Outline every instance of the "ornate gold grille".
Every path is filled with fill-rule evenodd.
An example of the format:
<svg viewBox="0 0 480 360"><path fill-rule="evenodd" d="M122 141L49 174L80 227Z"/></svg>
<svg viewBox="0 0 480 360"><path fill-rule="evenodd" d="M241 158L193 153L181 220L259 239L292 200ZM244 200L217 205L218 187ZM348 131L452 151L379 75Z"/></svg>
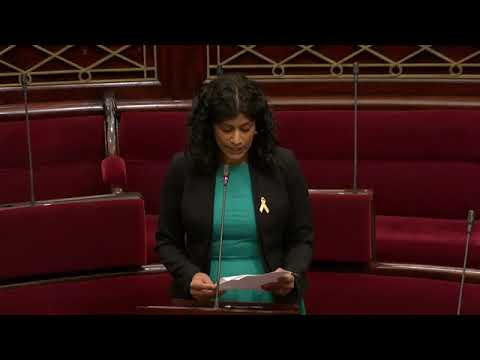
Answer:
<svg viewBox="0 0 480 360"><path fill-rule="evenodd" d="M471 81L480 80L480 47L470 46L446 46L424 45L397 46L365 45L337 45L333 46L321 45L247 45L217 46L207 45L207 80L216 77L218 66L222 67L224 72L241 72L253 78L266 81L272 80L301 81L332 81L351 80L354 63L358 61L361 79L405 81L411 80L462 81Z"/></svg>
<svg viewBox="0 0 480 360"><path fill-rule="evenodd" d="M25 74L30 85L58 85L133 82L158 82L156 46L138 45L100 45L90 46L70 45L52 46L34 45L30 46L9 45L0 47L0 87L20 87L22 75Z"/></svg>

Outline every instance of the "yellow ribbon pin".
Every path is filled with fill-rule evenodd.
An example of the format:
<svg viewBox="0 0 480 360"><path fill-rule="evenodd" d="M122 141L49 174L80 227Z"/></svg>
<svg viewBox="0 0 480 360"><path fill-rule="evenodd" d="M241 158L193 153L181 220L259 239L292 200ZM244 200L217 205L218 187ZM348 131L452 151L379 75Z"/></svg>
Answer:
<svg viewBox="0 0 480 360"><path fill-rule="evenodd" d="M264 209L268 215L269 212L269 209L266 204L266 200L265 197L261 197L261 205L259 209L260 213L263 213Z"/></svg>

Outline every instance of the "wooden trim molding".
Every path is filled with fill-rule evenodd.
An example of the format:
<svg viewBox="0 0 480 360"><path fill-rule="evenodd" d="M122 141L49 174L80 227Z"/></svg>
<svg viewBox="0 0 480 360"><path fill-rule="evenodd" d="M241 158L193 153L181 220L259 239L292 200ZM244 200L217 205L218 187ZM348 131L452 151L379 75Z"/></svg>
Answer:
<svg viewBox="0 0 480 360"><path fill-rule="evenodd" d="M116 193L111 193L98 195L84 196L75 197L67 198L61 198L35 201L34 205L30 202L24 202L4 204L0 204L0 211L35 206L49 206L55 204L83 203L102 201L131 200L139 200L143 199L143 195L141 193L133 192L120 192Z"/></svg>
<svg viewBox="0 0 480 360"><path fill-rule="evenodd" d="M335 262L329 263L313 264L311 271L318 271L334 272L347 273L360 273L374 275L401 276L406 277L421 278L456 282L460 282L463 270L463 268L459 267L442 266L418 264L379 262L373 261L369 263L343 263ZM465 271L465 282L470 283L480 283L480 269L467 268Z"/></svg>
<svg viewBox="0 0 480 360"><path fill-rule="evenodd" d="M156 274L167 273L166 267L161 264L152 264L148 265L145 265L135 269L116 270L83 274L72 274L56 275L55 277L31 280L25 280L0 284L0 290L16 288L20 287L33 286L52 284L88 280L92 280L124 276L126 276Z"/></svg>
<svg viewBox="0 0 480 360"><path fill-rule="evenodd" d="M361 111L361 107L376 108L437 108L441 109L450 108L480 108L480 97L476 98L454 97L364 97L358 99L358 106ZM271 107L280 109L284 107L303 108L301 107L338 108L353 109L353 98L349 97L313 97L309 98L281 97L272 97L268 100ZM144 110L148 111L155 110L190 110L192 102L188 100L162 101L127 101L117 100L117 107L119 111Z"/></svg>
<svg viewBox="0 0 480 360"><path fill-rule="evenodd" d="M480 98L442 97L365 97L358 100L359 111L366 108L371 109L388 109L392 108L411 109L461 109L470 108L475 109L480 108ZM273 97L268 100L274 110L280 110L285 108L294 109L340 109L353 110L353 99L349 97L318 97L306 98L284 97ZM93 101L50 102L29 104L29 114L33 117L44 115L70 115L83 113L92 114L104 114L103 101ZM123 100L117 99L117 111L190 111L192 103L191 99L179 100ZM0 105L0 120L7 120L11 117L23 117L25 112L24 104Z"/></svg>
<svg viewBox="0 0 480 360"><path fill-rule="evenodd" d="M432 265L410 264L400 263L392 263L372 262L370 265L370 270L373 274L414 277L460 282L463 270L463 267L436 266ZM472 283L480 283L480 269L467 268L465 271L465 282Z"/></svg>

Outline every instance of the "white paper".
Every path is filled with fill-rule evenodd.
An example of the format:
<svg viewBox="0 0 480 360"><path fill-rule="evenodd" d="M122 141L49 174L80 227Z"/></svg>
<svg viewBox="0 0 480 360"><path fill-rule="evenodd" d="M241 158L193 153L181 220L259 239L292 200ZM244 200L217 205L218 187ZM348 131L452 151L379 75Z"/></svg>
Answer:
<svg viewBox="0 0 480 360"><path fill-rule="evenodd" d="M272 272L258 275L248 275L250 274L227 277L222 277L220 280L220 290L237 289L247 289L260 290L262 285L270 283L275 283L281 276L290 273L287 271L280 271L276 272Z"/></svg>

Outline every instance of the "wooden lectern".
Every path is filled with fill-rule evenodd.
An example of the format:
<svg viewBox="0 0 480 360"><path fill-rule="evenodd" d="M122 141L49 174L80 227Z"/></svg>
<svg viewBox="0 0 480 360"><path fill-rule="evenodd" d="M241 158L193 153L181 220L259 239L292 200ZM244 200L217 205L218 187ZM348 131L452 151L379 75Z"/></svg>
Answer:
<svg viewBox="0 0 480 360"><path fill-rule="evenodd" d="M192 300L182 299L172 299L172 306L137 306L137 314L146 315L233 315L299 315L299 309L297 305L281 304L238 303L221 303L219 308L215 309L212 305L208 306L204 304L199 304Z"/></svg>

